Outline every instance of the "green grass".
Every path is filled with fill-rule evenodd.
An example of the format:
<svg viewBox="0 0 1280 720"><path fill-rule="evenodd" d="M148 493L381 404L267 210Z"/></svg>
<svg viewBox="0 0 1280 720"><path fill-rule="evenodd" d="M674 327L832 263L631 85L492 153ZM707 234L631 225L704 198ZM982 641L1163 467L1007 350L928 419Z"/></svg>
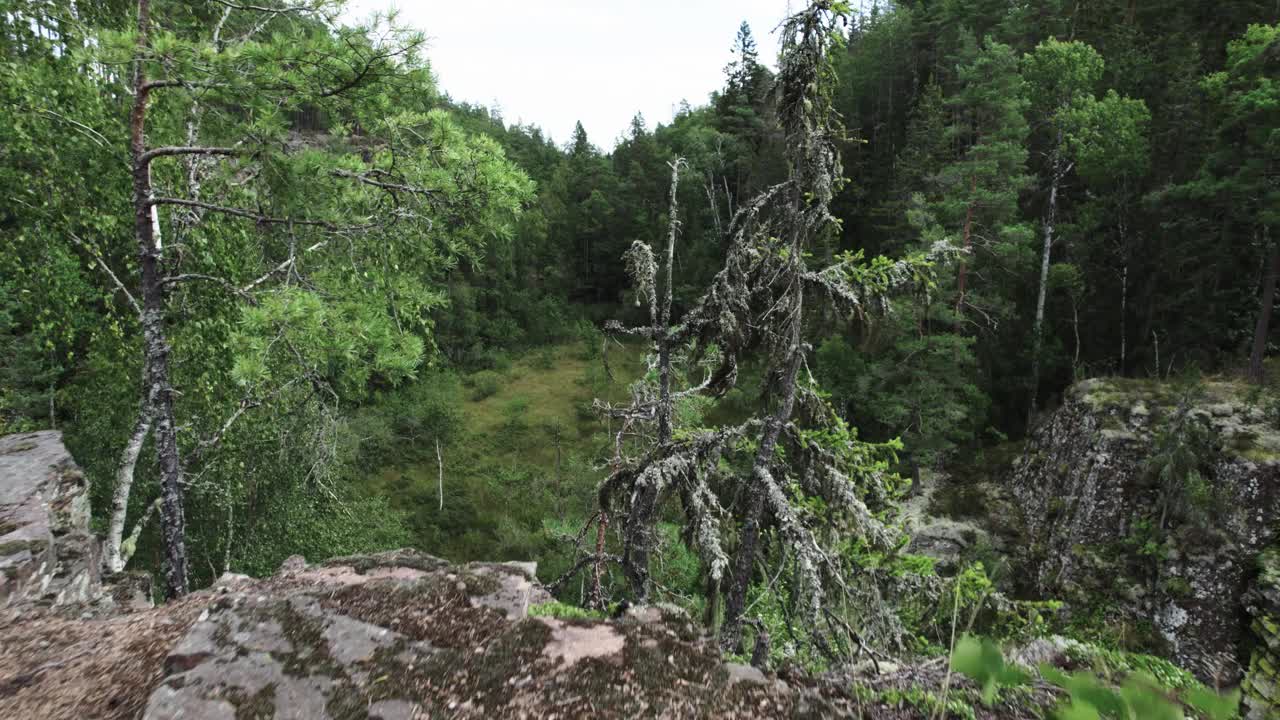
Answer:
<svg viewBox="0 0 1280 720"><path fill-rule="evenodd" d="M569 526L589 512L601 474L593 467L610 449L604 422L585 410L596 396L620 403L628 398L627 386L642 370L643 351L639 346L614 347L609 357L615 380L609 381L598 358L589 360L578 343L534 350L514 359L509 369L497 372L499 383L495 393L475 393L473 387L464 387L456 399L463 425L442 451L444 466L444 509L440 508L439 470L432 448L423 464L383 468L370 479L369 486L408 513L416 547L454 561L478 560L545 560L556 552L544 529L545 522L558 520ZM482 371L480 379L491 378L496 371ZM464 379L464 385L474 385L474 376Z"/></svg>

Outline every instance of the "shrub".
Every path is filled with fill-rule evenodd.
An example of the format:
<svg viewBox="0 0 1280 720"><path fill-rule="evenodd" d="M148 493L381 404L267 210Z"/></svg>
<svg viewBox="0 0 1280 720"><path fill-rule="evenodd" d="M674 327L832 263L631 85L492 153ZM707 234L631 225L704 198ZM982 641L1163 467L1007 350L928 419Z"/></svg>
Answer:
<svg viewBox="0 0 1280 720"><path fill-rule="evenodd" d="M504 427L510 432L514 434L522 433L528 429L527 417L529 405L528 397L518 396L508 401L504 409L505 420Z"/></svg>
<svg viewBox="0 0 1280 720"><path fill-rule="evenodd" d="M498 373L488 370L476 373L470 377L470 383L472 387L472 399L478 401L488 398L496 394L502 388L502 378Z"/></svg>
<svg viewBox="0 0 1280 720"><path fill-rule="evenodd" d="M550 370L554 368L556 363L555 353L552 348L542 348L534 354L532 362L533 368L541 370Z"/></svg>
<svg viewBox="0 0 1280 720"><path fill-rule="evenodd" d="M585 320L579 320L574 326L574 335L580 344L578 351L578 358L587 362L599 358L602 350L603 334L595 325Z"/></svg>

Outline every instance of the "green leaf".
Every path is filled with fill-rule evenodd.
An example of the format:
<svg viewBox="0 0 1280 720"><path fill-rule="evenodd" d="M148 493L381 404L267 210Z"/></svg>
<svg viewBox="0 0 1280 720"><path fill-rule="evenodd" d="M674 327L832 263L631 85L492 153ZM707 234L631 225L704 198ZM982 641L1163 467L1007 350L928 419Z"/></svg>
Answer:
<svg viewBox="0 0 1280 720"><path fill-rule="evenodd" d="M1212 720L1228 720L1236 716L1240 703L1240 690L1220 694L1206 688L1197 688L1190 689L1183 698L1191 707Z"/></svg>

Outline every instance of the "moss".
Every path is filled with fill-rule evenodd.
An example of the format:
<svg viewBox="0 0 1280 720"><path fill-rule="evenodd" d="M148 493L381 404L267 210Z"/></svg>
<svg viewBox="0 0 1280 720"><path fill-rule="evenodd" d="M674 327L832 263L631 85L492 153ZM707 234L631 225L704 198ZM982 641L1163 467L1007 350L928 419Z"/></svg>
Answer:
<svg viewBox="0 0 1280 720"><path fill-rule="evenodd" d="M220 622L212 633L212 639L216 646L223 648L232 644L231 634L231 630L227 622Z"/></svg>
<svg viewBox="0 0 1280 720"><path fill-rule="evenodd" d="M501 587L500 581L490 572L476 572L470 568L464 568L458 575L460 581L465 584L467 593L471 596L481 596L488 595L498 592ZM496 572L503 572L509 574L519 574L523 577L528 578L527 574L518 569L499 565Z"/></svg>
<svg viewBox="0 0 1280 720"><path fill-rule="evenodd" d="M381 568L407 568L420 570L426 572L434 572L450 567L448 562L436 557L410 549L370 555L360 555L335 558L323 563L327 567L348 566L361 575Z"/></svg>
<svg viewBox="0 0 1280 720"><path fill-rule="evenodd" d="M1116 682L1135 672L1142 672L1151 676L1161 685L1170 689L1181 690L1204 687L1191 673L1162 658L1146 654L1110 649L1095 645L1079 644L1068 647L1067 658L1076 666L1089 668L1105 680Z"/></svg>
<svg viewBox="0 0 1280 720"><path fill-rule="evenodd" d="M363 693L368 703L384 700L416 698L420 700L424 687L428 686L431 674L427 670L428 664L419 665L407 663L403 658L408 651L408 645L403 639L391 646L378 649L368 663L362 668L368 672L369 681ZM447 653L452 661L456 656L451 653Z"/></svg>
<svg viewBox="0 0 1280 720"><path fill-rule="evenodd" d="M549 617L563 619L603 619L607 616L603 611L591 610L557 601L531 605L528 611L529 617Z"/></svg>
<svg viewBox="0 0 1280 720"><path fill-rule="evenodd" d="M510 680L531 672L531 668L541 661L545 662L543 651L552 638L551 628L545 623L535 620L524 620L486 646L469 668L469 679L473 678L469 688L484 706L491 708L499 708L505 705L505 701L511 691Z"/></svg>
<svg viewBox="0 0 1280 720"><path fill-rule="evenodd" d="M890 688L880 691L861 690L857 696L861 701L895 709L913 709L920 712L922 717L938 717L959 718L965 720L975 720L977 716L975 705L978 699L975 692L962 688L951 688L945 694L918 687L900 688Z"/></svg>
<svg viewBox="0 0 1280 720"><path fill-rule="evenodd" d="M1166 578L1162 583L1163 590L1170 595L1177 598L1185 598L1191 595L1192 589L1189 583L1186 579L1174 576Z"/></svg>
<svg viewBox="0 0 1280 720"><path fill-rule="evenodd" d="M280 601L268 607L253 609L248 618L251 623L274 621L279 624L284 638L288 640L293 652L271 652L272 657L281 663L284 673L298 677L317 675L339 678L345 675L341 665L330 655L328 642L324 636L324 623L320 619L301 612L288 601Z"/></svg>
<svg viewBox="0 0 1280 720"><path fill-rule="evenodd" d="M332 686L325 708L327 716L332 720L365 720L369 719L368 708L372 701L363 693L352 685L344 684Z"/></svg>
<svg viewBox="0 0 1280 720"><path fill-rule="evenodd" d="M496 590L497 582L494 578L471 572L464 571L450 579L444 574L436 574L411 583L393 581L383 582L375 581L342 588L320 599L321 605L361 621L395 630L414 640L427 642L438 648L474 648L501 633L506 624L505 615L497 610L485 607L473 607L468 599L480 590Z"/></svg>
<svg viewBox="0 0 1280 720"><path fill-rule="evenodd" d="M426 708L425 717L443 717L443 708L433 695L446 690L445 673L432 673L431 669L437 662L442 669L462 667L464 657L462 653L447 651L434 652L425 659L415 658L406 639L401 639L390 646L379 648L368 661L359 663L353 668L365 674L368 680L362 687L346 682L335 684L330 691L326 706L327 713L332 720L367 720L369 705L386 700L403 700Z"/></svg>
<svg viewBox="0 0 1280 720"><path fill-rule="evenodd" d="M39 552L35 546L44 544L35 541L10 541L12 542L0 543L0 556L7 556L16 554L26 550L31 551L33 555Z"/></svg>
<svg viewBox="0 0 1280 720"><path fill-rule="evenodd" d="M28 451L37 448L37 443L29 441L25 441L23 442L15 443L14 445L1 451L0 454L6 455L15 454Z"/></svg>
<svg viewBox="0 0 1280 720"><path fill-rule="evenodd" d="M269 683L252 695L247 695L238 689L228 691L226 697L235 707L235 720L264 720L276 717L275 709L276 687L274 683Z"/></svg>
<svg viewBox="0 0 1280 720"><path fill-rule="evenodd" d="M1257 464L1264 464L1280 462L1280 450L1270 447L1258 445L1253 445L1245 449L1236 451L1236 454L1245 459Z"/></svg>

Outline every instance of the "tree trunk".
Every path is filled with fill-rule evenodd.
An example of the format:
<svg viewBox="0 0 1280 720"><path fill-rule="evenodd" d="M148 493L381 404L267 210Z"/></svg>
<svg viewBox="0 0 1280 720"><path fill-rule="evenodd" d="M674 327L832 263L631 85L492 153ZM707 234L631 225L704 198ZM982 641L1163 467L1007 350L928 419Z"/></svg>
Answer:
<svg viewBox="0 0 1280 720"><path fill-rule="evenodd" d="M136 464L145 440L151 429L152 419L150 410L144 398L140 405L133 431L122 453L116 472L116 481L112 503L112 508L107 537L104 548L104 565L106 570L113 573L122 571L130 558L122 553L123 534Z"/></svg>
<svg viewBox="0 0 1280 720"><path fill-rule="evenodd" d="M1127 204L1120 209L1118 222L1121 261L1121 291L1120 314L1120 353L1118 367L1120 377L1124 377L1127 358L1127 315L1128 293L1128 276L1129 270L1127 236Z"/></svg>
<svg viewBox="0 0 1280 720"><path fill-rule="evenodd" d="M1120 347L1119 370L1120 376L1124 377L1127 361L1127 314L1128 292L1128 275L1129 267L1127 261L1123 264L1121 277L1122 283L1120 318L1120 333L1121 337Z"/></svg>
<svg viewBox="0 0 1280 720"><path fill-rule="evenodd" d="M788 363L779 388L779 404L767 421L754 462L751 481L748 491L747 507L725 604L725 616L721 634L721 647L732 652L741 652L741 634L747 594L754 570L765 500L765 495L769 482L767 476L782 429L790 419L795 403L796 383L803 361L803 350L801 341L802 295L795 290L790 310L792 322Z"/></svg>
<svg viewBox="0 0 1280 720"><path fill-rule="evenodd" d="M673 301L673 268L675 247L679 225L678 216L678 192L679 171L684 161L678 159L671 164L672 172L669 208L669 229L664 261L663 299L656 313L651 305L652 335L658 350L659 394L656 410L658 452L665 452L673 436L671 377L671 353L669 331L671 309ZM649 568L650 554L653 544L653 528L659 496L659 489L654 482L638 483L633 493L625 531L624 568L636 604L647 603L649 588Z"/></svg>
<svg viewBox="0 0 1280 720"><path fill-rule="evenodd" d="M1269 327L1275 299L1277 276L1280 272L1280 246L1269 241L1269 233L1266 234L1268 249L1268 268L1264 279L1260 306L1254 334L1253 345L1248 372L1249 381L1260 385L1264 379L1264 361L1269 331Z"/></svg>
<svg viewBox="0 0 1280 720"><path fill-rule="evenodd" d="M970 192L971 196L966 209L966 217L963 229L963 247L964 253L961 257L959 263L957 286L958 290L958 296L956 306L956 312L958 316L962 313L965 300L967 280L967 258L972 246L971 237L974 208L974 202L973 195L976 191L976 175L971 178Z"/></svg>
<svg viewBox="0 0 1280 720"><path fill-rule="evenodd" d="M140 256L146 404L153 410L154 435L161 480L161 521L165 563L164 572L167 596L177 597L188 593L188 579L180 456L177 442L173 392L170 385L168 359L170 349L166 337L160 249L157 230L158 214L153 204L149 162L146 157L145 124L149 92L145 72L145 57L148 50L149 0L139 0L137 56L133 82L135 95L130 121L135 229Z"/></svg>
<svg viewBox="0 0 1280 720"><path fill-rule="evenodd" d="M1027 424L1029 429L1037 409L1041 355L1043 343L1042 334L1044 319L1048 277L1056 219L1057 198L1062 175L1060 150L1055 150L1052 165L1052 176L1047 210L1043 225L1043 247L1036 310L1033 328L1033 344L1029 410ZM1059 134L1059 147L1062 142Z"/></svg>
<svg viewBox="0 0 1280 720"><path fill-rule="evenodd" d="M591 592L588 607L597 610L604 609L605 605L603 597L602 582L605 567L605 548L609 518L608 513L602 510L597 521L597 529L593 567Z"/></svg>

